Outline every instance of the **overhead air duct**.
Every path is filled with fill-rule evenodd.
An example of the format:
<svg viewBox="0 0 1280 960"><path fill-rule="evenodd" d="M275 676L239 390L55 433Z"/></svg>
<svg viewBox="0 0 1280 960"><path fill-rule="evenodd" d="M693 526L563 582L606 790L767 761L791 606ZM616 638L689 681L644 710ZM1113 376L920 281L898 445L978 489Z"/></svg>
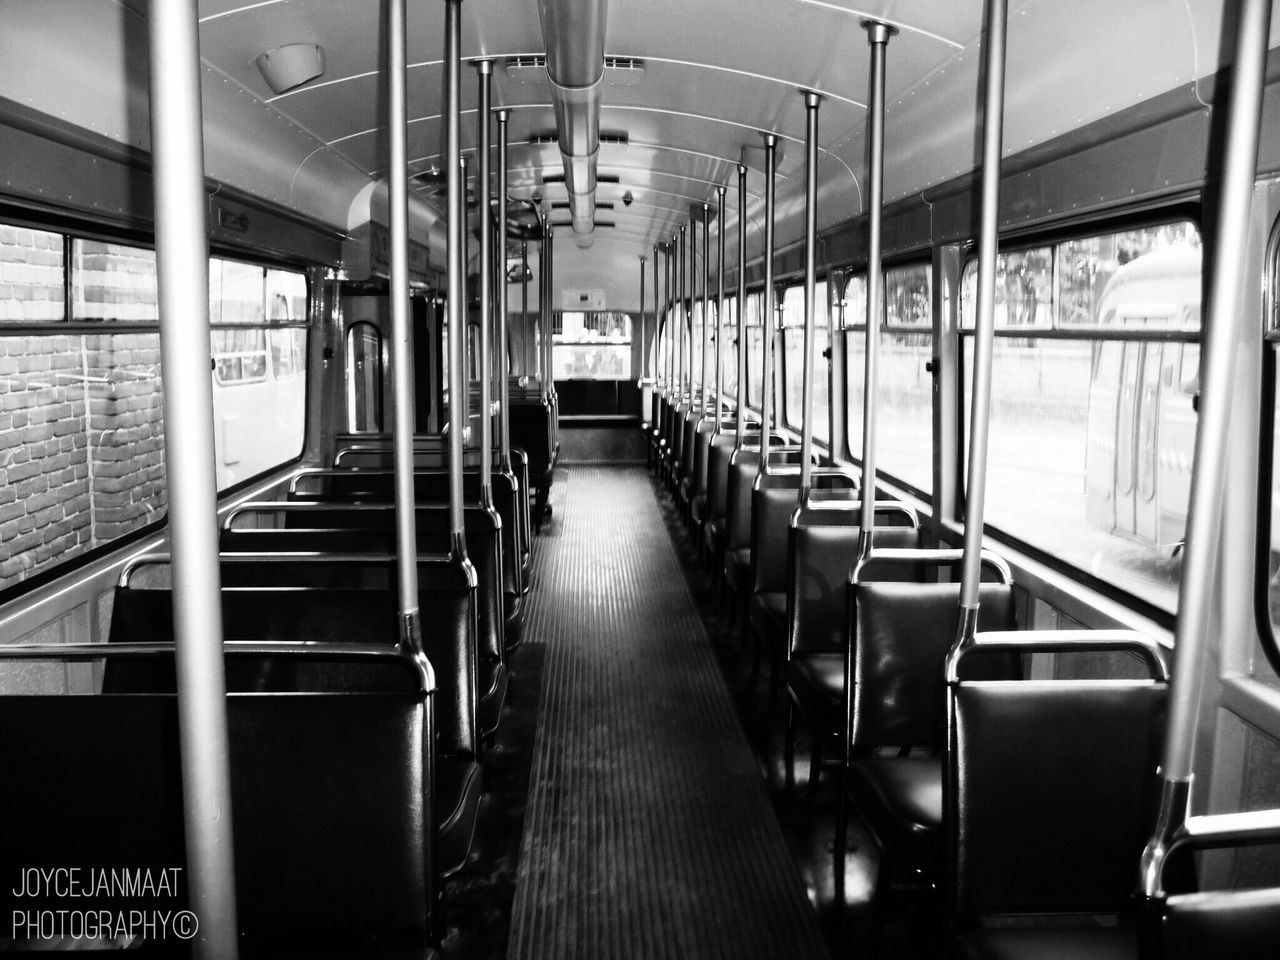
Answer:
<svg viewBox="0 0 1280 960"><path fill-rule="evenodd" d="M605 65L604 58L607 0L539 0L539 13L547 53L546 64L564 169L572 227L578 246L590 246L594 224L597 164L600 139L600 107Z"/></svg>

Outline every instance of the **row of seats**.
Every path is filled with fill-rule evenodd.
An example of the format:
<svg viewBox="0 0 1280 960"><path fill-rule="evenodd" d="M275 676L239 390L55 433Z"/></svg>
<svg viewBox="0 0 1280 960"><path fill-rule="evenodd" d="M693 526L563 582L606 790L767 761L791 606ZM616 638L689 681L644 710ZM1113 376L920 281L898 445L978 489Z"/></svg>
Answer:
<svg viewBox="0 0 1280 960"><path fill-rule="evenodd" d="M1231 917L1248 928L1229 940L1233 957L1275 956L1280 948L1280 891L1180 895L1150 905L1135 902L1139 859L1153 827L1167 678L1163 651L1138 633L1017 630L1017 600L1009 568L997 555L983 555L976 643L958 649L960 551L930 546L913 510L899 503L876 500L873 540L864 544L860 528L863 504L856 478L839 470L813 465L811 490L799 490L799 451L773 436L762 464L758 427L737 444L734 422L699 417L697 399L656 393L646 429L651 464L665 482L722 596L722 620L739 625L743 644L754 647L750 685L755 688L763 656L772 663L771 704L783 685L787 695L786 776L792 785L797 725L804 723L814 734L809 790L817 791L828 743L838 745L836 857L845 856L847 817L857 815L881 850L876 902L881 909L896 877L920 878L944 894L938 935L946 950L971 958L1093 957L1192 956L1185 948ZM1045 678L1029 669L1052 654L1058 667ZM1179 869L1170 888L1191 890L1195 880Z"/></svg>
<svg viewBox="0 0 1280 960"><path fill-rule="evenodd" d="M524 476L495 468L487 500L474 467L464 473L465 556L453 549L441 437L415 438L417 586L425 664L400 639L393 476L387 439L360 437L342 445L332 468L297 472L281 500L244 503L226 517L220 540L221 606L225 641L239 923L246 955L424 955L442 934L442 881L467 863L475 833L486 757L484 739L498 728L510 677L509 657L520 642L530 578L530 501ZM173 573L168 556L148 554L128 563L113 596L108 644L74 649L72 657L104 660L100 695L69 697L0 697L5 757L29 757L29 769L57 768L58 773L22 795L13 814L29 825L11 851L20 863L134 864L156 868L185 865L173 658ZM523 475L530 457L514 450L513 464ZM91 764L77 762L84 749L94 754Z"/></svg>

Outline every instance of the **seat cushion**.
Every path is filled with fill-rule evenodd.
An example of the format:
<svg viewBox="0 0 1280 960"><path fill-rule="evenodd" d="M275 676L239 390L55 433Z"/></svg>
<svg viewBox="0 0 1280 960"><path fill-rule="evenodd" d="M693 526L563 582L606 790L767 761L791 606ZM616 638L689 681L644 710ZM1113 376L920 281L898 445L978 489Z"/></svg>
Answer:
<svg viewBox="0 0 1280 960"><path fill-rule="evenodd" d="M850 782L857 802L883 843L890 844L901 843L914 845L920 853L934 851L939 838L942 815L942 765L939 758L926 755L901 757L875 754L853 760Z"/></svg>
<svg viewBox="0 0 1280 960"><path fill-rule="evenodd" d="M824 652L793 654L788 666L787 684L793 699L810 724L817 729L825 731L837 731L843 728L843 704L845 661L843 654Z"/></svg>
<svg viewBox="0 0 1280 960"><path fill-rule="evenodd" d="M750 548L743 548L727 552L725 556L725 578L729 587L740 595L748 589L751 570Z"/></svg>
<svg viewBox="0 0 1280 960"><path fill-rule="evenodd" d="M691 504L691 512L694 520L700 527L705 522L707 510L707 499L705 493L698 493L693 498Z"/></svg>
<svg viewBox="0 0 1280 960"><path fill-rule="evenodd" d="M477 678L480 695L478 706L478 718L480 733L486 735L494 732L498 727L508 685L508 671L505 664L499 661L484 659L477 664Z"/></svg>
<svg viewBox="0 0 1280 960"><path fill-rule="evenodd" d="M522 593L509 593L504 596L505 619L504 628L505 649L509 652L515 649L519 644L522 637L524 621L523 598Z"/></svg>
<svg viewBox="0 0 1280 960"><path fill-rule="evenodd" d="M787 596L785 592L753 593L748 604L749 622L767 650L778 651L785 649L787 630Z"/></svg>
<svg viewBox="0 0 1280 960"><path fill-rule="evenodd" d="M1110 926L1079 926L991 927L966 931L956 938L957 955L966 960L1137 960L1139 953L1135 927L1129 923ZM1229 950L1222 955L1230 956Z"/></svg>
<svg viewBox="0 0 1280 960"><path fill-rule="evenodd" d="M725 546L725 539L724 522L722 518L718 519L713 518L706 521L704 525L704 544L713 557L719 557L723 554Z"/></svg>
<svg viewBox="0 0 1280 960"><path fill-rule="evenodd" d="M474 834L481 794L481 772L479 764L468 758L458 757L439 757L436 768L436 809L438 828L439 873L443 876L448 876L458 871L465 863L469 854Z"/></svg>

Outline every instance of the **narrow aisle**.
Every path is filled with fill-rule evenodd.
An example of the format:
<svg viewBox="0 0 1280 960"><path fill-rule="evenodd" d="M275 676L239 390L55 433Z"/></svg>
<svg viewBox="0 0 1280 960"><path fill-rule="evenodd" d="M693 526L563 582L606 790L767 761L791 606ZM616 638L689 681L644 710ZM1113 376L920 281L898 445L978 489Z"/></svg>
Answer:
<svg viewBox="0 0 1280 960"><path fill-rule="evenodd" d="M680 568L643 466L571 468L564 503L539 544L538 580L524 642L546 645L543 687L508 952L510 960L713 958L740 960L826 957L819 930Z"/></svg>

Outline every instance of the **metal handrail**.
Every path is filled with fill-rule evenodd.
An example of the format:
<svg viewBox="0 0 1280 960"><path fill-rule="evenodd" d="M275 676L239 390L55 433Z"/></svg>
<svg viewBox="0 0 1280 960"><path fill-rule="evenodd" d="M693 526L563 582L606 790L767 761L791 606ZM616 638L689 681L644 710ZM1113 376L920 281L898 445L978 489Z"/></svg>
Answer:
<svg viewBox="0 0 1280 960"><path fill-rule="evenodd" d="M850 572L849 585L856 584L863 569L870 565L878 563L905 564L922 564L926 566L942 566L962 563L964 559L964 550L953 548L873 548L871 552L860 559ZM1013 581L1012 569L1004 558L993 552L985 550L981 552L980 563L1000 576L1000 584L1011 585Z"/></svg>
<svg viewBox="0 0 1280 960"><path fill-rule="evenodd" d="M1169 678L1169 670L1165 648L1155 639L1139 631L1125 630L1037 630L980 632L967 644L953 648L949 653L946 662L945 677L948 684L959 682L959 664L969 653L994 651L1016 653L1081 652L1128 652L1142 654L1152 671L1152 680L1165 683Z"/></svg>

